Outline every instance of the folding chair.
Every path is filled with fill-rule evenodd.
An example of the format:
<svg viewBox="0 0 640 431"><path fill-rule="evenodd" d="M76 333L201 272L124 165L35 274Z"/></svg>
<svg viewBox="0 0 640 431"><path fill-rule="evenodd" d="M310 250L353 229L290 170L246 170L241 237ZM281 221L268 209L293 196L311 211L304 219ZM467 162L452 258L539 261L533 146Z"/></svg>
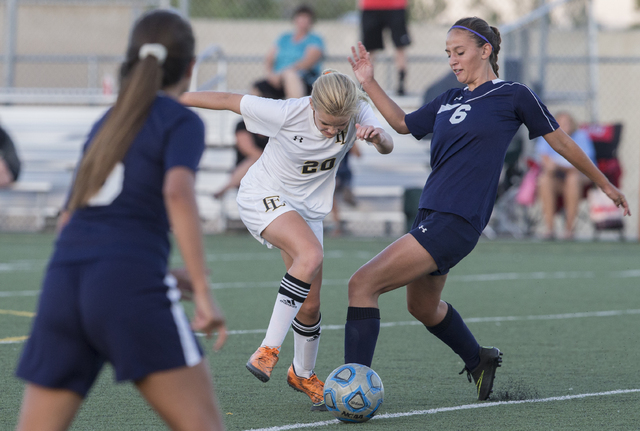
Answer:
<svg viewBox="0 0 640 431"><path fill-rule="evenodd" d="M595 147L597 166L605 175L614 186L619 187L622 172L620 163L617 157L617 151L620 143L623 125L619 123L614 123L610 124L587 124L580 127L587 132L591 138ZM618 231L621 240L624 240L624 224L621 216L593 222L594 232L594 238L598 239L600 233L604 231Z"/></svg>

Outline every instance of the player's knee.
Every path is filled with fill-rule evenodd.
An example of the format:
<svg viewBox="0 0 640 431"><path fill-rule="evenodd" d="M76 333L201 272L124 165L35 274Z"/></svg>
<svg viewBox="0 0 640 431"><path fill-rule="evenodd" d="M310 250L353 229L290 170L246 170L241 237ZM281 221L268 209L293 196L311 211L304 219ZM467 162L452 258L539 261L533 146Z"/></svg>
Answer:
<svg viewBox="0 0 640 431"><path fill-rule="evenodd" d="M429 326L433 326L438 323L437 315L438 311L439 301L433 303L427 302L418 303L410 301L407 301L407 309L412 316L418 320Z"/></svg>
<svg viewBox="0 0 640 431"><path fill-rule="evenodd" d="M353 274L350 279L348 285L348 296L350 301L354 299L359 298L364 296L368 296L368 290L369 284L367 283L365 273L360 269Z"/></svg>
<svg viewBox="0 0 640 431"><path fill-rule="evenodd" d="M308 274L314 278L318 273L322 266L323 260L323 252L321 247L313 247L308 250L302 255L298 257L297 262L303 268L304 272Z"/></svg>
<svg viewBox="0 0 640 431"><path fill-rule="evenodd" d="M428 308L423 306L419 306L416 304L411 302L407 302L407 309L411 315L415 318L419 320L420 320L425 317L424 316L429 314L429 312Z"/></svg>
<svg viewBox="0 0 640 431"><path fill-rule="evenodd" d="M298 320L302 320L299 318L303 316L305 317L304 321L314 322L318 320L320 316L320 301L316 298L312 298L308 297L304 302L300 308L298 312Z"/></svg>

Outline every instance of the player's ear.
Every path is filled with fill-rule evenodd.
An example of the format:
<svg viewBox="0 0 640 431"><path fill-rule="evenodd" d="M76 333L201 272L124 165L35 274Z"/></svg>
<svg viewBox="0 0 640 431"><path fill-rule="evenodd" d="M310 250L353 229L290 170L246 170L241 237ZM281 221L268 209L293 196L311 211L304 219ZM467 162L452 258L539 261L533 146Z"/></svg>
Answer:
<svg viewBox="0 0 640 431"><path fill-rule="evenodd" d="M482 59L487 59L489 58L491 54L493 49L491 45L487 43L486 42L483 46L482 52L482 56L481 54Z"/></svg>
<svg viewBox="0 0 640 431"><path fill-rule="evenodd" d="M315 113L315 109L314 108L312 99L310 97L309 101L311 108Z"/></svg>

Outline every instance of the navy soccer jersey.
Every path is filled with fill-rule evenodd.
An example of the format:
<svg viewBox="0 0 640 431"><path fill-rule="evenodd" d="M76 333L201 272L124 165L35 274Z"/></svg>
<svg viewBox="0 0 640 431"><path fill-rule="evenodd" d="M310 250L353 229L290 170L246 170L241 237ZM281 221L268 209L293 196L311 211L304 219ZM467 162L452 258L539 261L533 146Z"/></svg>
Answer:
<svg viewBox="0 0 640 431"><path fill-rule="evenodd" d="M169 247L169 224L163 197L165 171L180 166L195 171L204 149L204 125L197 115L169 97L159 95L154 102L147 119L121 163L115 168L96 197L92 197L90 206L77 210L61 233L45 275L36 317L16 372L19 377L45 387L69 389L85 397L105 361L112 363L117 380L139 380L152 373L184 366L193 366L201 361L202 352L179 302L180 295L174 279L166 276ZM108 113L94 127L90 134L86 149Z"/></svg>
<svg viewBox="0 0 640 431"><path fill-rule="evenodd" d="M150 258L157 262L166 262L169 254L169 224L164 202L163 191L165 172L173 167L180 166L196 171L204 149L204 124L197 115L173 99L159 94L154 102L147 120L133 142L121 165L114 170L107 182L115 182L101 201L76 211L58 239L54 260L71 260L109 256L118 257ZM85 145L86 150L108 113L93 128Z"/></svg>
<svg viewBox="0 0 640 431"><path fill-rule="evenodd" d="M498 184L507 148L522 123L528 128L530 140L551 132L559 127L556 121L533 91L523 84L497 79L482 84L472 91L467 88L449 90L414 112L406 115L405 122L411 134L419 140L429 133L433 133L431 144L431 172L424 187L419 204L420 208L456 214L467 220L480 234L488 222L495 202Z"/></svg>

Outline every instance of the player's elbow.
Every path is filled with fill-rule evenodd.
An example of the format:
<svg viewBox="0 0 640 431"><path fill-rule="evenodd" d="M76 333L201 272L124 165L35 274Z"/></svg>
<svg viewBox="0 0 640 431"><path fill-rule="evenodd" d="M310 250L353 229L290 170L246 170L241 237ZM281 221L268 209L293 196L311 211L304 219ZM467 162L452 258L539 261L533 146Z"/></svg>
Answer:
<svg viewBox="0 0 640 431"><path fill-rule="evenodd" d="M388 154L392 152L394 147L394 143L390 136L387 140L383 140L382 144L379 146L378 150L380 154Z"/></svg>
<svg viewBox="0 0 640 431"><path fill-rule="evenodd" d="M192 199L194 195L195 175L193 171L185 167L176 167L169 170L167 173L163 187L163 195L164 199L167 204L183 202Z"/></svg>
<svg viewBox="0 0 640 431"><path fill-rule="evenodd" d="M389 123L392 128L399 134L401 134L405 135L410 133L410 132L405 122L404 116L401 118L399 118Z"/></svg>

